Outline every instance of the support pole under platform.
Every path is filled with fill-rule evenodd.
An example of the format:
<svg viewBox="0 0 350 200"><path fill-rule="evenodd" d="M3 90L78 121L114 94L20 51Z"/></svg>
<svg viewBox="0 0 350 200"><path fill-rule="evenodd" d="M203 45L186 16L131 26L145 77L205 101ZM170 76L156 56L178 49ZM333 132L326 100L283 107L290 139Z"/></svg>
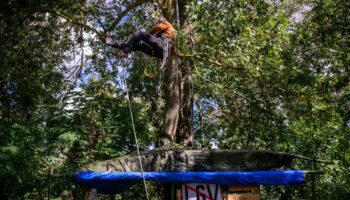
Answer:
<svg viewBox="0 0 350 200"><path fill-rule="evenodd" d="M97 189L95 188L90 189L87 193L86 191L85 197L85 200L95 200L99 199L97 197Z"/></svg>

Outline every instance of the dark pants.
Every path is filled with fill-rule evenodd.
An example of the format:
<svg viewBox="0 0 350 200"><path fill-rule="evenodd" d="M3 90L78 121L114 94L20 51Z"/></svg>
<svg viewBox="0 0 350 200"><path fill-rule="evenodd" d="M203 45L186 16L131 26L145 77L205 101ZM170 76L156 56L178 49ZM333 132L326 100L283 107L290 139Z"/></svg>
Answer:
<svg viewBox="0 0 350 200"><path fill-rule="evenodd" d="M163 58L163 53L164 43L162 39L155 36L144 31L136 31L132 36L128 42L123 44L117 44L116 42L112 45L113 47L122 49L125 53L129 53L132 51L141 51L150 56L155 57L161 59Z"/></svg>

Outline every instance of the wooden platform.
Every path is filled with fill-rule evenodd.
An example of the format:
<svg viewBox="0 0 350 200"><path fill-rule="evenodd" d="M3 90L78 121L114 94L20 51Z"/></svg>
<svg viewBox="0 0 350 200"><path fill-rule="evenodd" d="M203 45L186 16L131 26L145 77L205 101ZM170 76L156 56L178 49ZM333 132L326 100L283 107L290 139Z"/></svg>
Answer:
<svg viewBox="0 0 350 200"><path fill-rule="evenodd" d="M227 200L259 200L261 199L260 190L260 186L229 186L229 193L227 196Z"/></svg>

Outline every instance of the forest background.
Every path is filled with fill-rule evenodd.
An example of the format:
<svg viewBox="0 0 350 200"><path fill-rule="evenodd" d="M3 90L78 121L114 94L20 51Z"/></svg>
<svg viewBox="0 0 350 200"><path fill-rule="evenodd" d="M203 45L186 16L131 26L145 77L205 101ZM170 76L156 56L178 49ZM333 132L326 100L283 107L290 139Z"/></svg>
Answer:
<svg viewBox="0 0 350 200"><path fill-rule="evenodd" d="M129 89L141 151L160 147L166 107L163 82L167 79L163 72L159 72L157 62L139 53L134 54L123 60L116 59L113 49L105 45L104 37L107 32L125 41L134 30L150 28L150 16L154 11L154 2L161 3L163 10L172 8L172 22L177 30L177 55L181 103L189 103L187 109L190 113L185 120L180 116L178 128L185 127L185 132L193 135L193 148L252 149L279 151L293 153L317 159L332 161L332 164L318 164L311 167L310 162L302 161L297 163L296 168L318 170L323 172L300 186L263 187L262 194L265 199L314 199L345 199L350 199L350 129L350 87L349 83L350 45L350 2L346 0L296 0L274 1L252 0L177 0L173 1L123 0L58 0L54 1L32 0L3 0L0 6L0 199L81 199L84 191L68 179L56 175L73 172L86 163L122 156L136 150L126 95L126 85ZM142 187L136 186L132 190L113 197L117 199L137 199L144 194ZM152 198L157 199L154 188Z"/></svg>

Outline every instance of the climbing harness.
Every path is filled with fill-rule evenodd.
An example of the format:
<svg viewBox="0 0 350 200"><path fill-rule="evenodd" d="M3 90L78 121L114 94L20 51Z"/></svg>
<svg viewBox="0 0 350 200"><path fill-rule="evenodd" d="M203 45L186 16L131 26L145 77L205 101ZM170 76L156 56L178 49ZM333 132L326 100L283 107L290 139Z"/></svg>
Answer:
<svg viewBox="0 0 350 200"><path fill-rule="evenodd" d="M174 43L172 39L162 35L158 38L162 40L163 44L163 49L162 51L163 57L160 64L160 70L164 70L163 69L171 53L171 49ZM144 41L143 42L141 39L140 44L143 44L150 48L152 51L152 55L155 55L154 48L153 48L148 44ZM148 74L150 73L147 73L147 67L146 65L144 72L145 75L152 78L155 77ZM158 73L155 75L158 75L159 71Z"/></svg>
<svg viewBox="0 0 350 200"><path fill-rule="evenodd" d="M169 51L171 47L172 47L174 42L173 41L173 40L167 37L162 35L161 37L160 37L165 45L165 48L163 49L166 49L169 55Z"/></svg>
<svg viewBox="0 0 350 200"><path fill-rule="evenodd" d="M168 60L169 55L170 56L172 45L173 47L173 40L162 35L161 36L160 38L162 39L164 45L163 50L163 57L161 63L160 69L163 70L165 65Z"/></svg>

